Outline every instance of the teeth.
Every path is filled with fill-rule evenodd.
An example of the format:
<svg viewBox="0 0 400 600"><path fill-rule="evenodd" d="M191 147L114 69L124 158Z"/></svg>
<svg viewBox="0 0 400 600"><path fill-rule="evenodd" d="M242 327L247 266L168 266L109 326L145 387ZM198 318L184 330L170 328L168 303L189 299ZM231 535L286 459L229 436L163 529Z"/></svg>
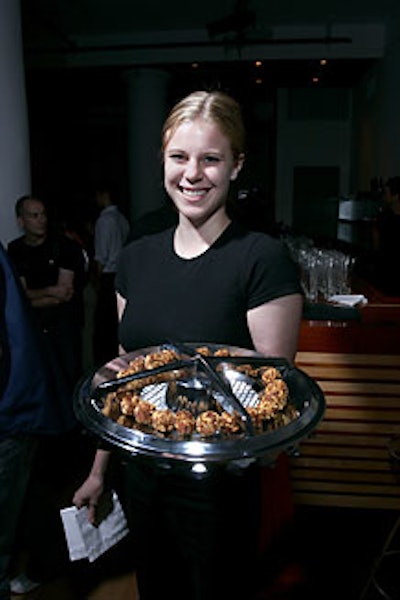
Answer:
<svg viewBox="0 0 400 600"><path fill-rule="evenodd" d="M204 190L196 189L198 190L183 189L183 191L186 195L196 197L200 196L204 194Z"/></svg>

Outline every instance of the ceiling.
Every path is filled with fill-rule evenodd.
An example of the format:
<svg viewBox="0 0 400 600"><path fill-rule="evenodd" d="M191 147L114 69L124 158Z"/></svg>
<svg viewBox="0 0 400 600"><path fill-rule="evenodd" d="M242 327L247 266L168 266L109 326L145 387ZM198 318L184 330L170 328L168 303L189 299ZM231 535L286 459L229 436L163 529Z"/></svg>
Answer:
<svg viewBox="0 0 400 600"><path fill-rule="evenodd" d="M383 28L400 17L400 3L396 0L266 0L203 0L199 3L188 0L148 0L141 2L134 0L21 0L24 45L27 69L41 68L90 67L125 67L135 65L165 63L180 69L190 67L193 62L214 72L222 68L229 69L228 62L243 66L247 62L253 63L257 53L268 59L269 82L278 85L307 85L315 75L326 86L345 86L353 84L362 75L379 52L376 47L371 49L363 42L361 54L355 50L354 39L350 43L346 33L355 27L377 26ZM324 55L330 55L329 68L320 70L318 59Z"/></svg>
<svg viewBox="0 0 400 600"><path fill-rule="evenodd" d="M45 34L45 38L52 38L55 43L73 43L79 37L131 34L137 33L207 30L207 25L236 14L244 23L246 13L253 13L254 19L248 27L260 36L267 35L270 27L279 25L310 24L358 23L385 22L399 14L399 4L397 0L304 0L205 0L199 3L188 0L148 0L141 2L134 0L21 0L25 31L28 43L38 45L45 42L38 39L38 33Z"/></svg>

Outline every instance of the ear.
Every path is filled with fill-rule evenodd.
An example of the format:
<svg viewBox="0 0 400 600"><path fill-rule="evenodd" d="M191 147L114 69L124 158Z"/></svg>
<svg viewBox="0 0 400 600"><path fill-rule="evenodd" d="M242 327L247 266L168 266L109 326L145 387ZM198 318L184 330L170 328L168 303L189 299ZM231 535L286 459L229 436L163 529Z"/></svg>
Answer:
<svg viewBox="0 0 400 600"><path fill-rule="evenodd" d="M237 177L243 166L245 158L245 156L242 152L238 157L235 162L235 164L231 174L230 179L232 181L236 180Z"/></svg>

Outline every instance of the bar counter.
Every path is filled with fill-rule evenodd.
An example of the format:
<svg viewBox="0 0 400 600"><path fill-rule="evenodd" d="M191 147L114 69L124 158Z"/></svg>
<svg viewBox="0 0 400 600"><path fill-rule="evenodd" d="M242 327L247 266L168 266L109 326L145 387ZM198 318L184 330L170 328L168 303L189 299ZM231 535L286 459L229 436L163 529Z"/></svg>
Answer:
<svg viewBox="0 0 400 600"><path fill-rule="evenodd" d="M368 300L367 304L351 308L324 305L305 308L300 334L296 364L316 380L324 392L327 406L324 418L312 436L300 444L300 456L291 457L291 476L295 502L302 504L367 508L400 509L400 479L397 472L400 468L389 457L388 442L400 434L400 298L388 298L363 281L353 286L354 293L362 293Z"/></svg>
<svg viewBox="0 0 400 600"><path fill-rule="evenodd" d="M363 294L368 300L367 304L350 308L328 304L306 305L300 331L299 346L300 351L346 352L355 353L400 354L400 297L387 297L371 285L363 281L353 282L353 293L358 294Z"/></svg>

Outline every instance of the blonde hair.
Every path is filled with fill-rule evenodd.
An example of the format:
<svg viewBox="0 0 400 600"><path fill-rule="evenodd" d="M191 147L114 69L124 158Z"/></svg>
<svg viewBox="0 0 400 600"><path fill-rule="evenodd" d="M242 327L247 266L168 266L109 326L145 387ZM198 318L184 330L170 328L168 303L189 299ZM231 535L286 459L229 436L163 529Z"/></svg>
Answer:
<svg viewBox="0 0 400 600"><path fill-rule="evenodd" d="M193 121L198 118L203 118L204 120L216 123L220 128L222 132L229 140L234 158L238 159L240 155L244 153L245 145L245 131L240 106L231 96L219 91L196 91L185 97L174 106L170 112L164 124L162 132L162 151L164 151L171 137L179 126L186 121Z"/></svg>

